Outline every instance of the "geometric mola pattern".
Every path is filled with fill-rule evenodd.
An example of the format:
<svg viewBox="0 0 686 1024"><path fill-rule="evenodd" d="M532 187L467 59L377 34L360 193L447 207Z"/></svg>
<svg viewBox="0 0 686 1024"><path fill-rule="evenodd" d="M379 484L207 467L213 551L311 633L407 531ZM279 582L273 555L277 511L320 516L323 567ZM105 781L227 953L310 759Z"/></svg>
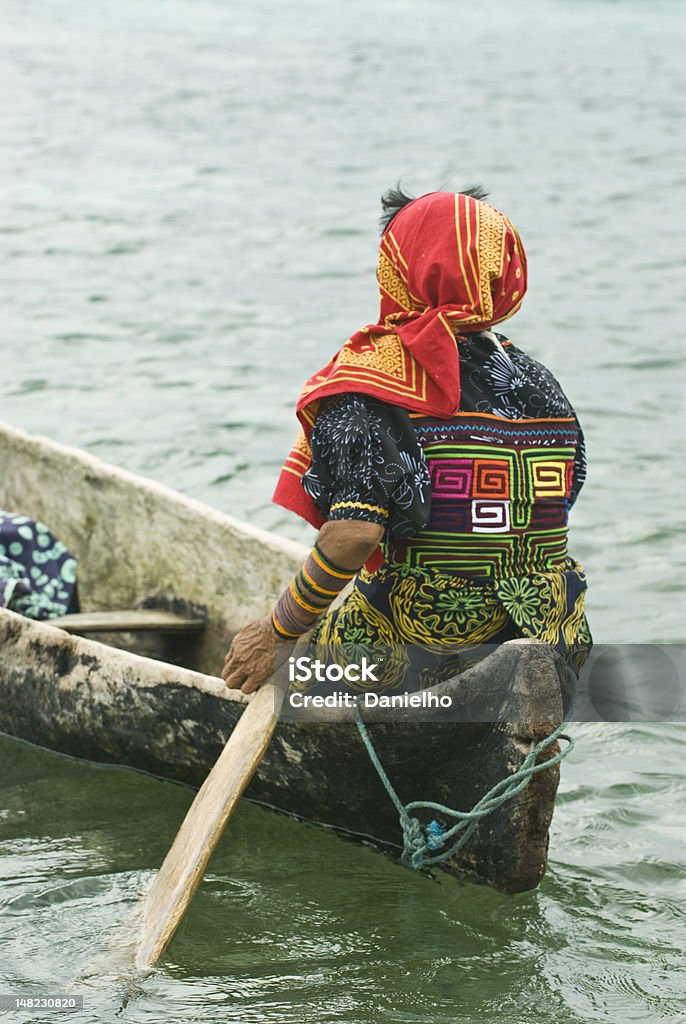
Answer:
<svg viewBox="0 0 686 1024"><path fill-rule="evenodd" d="M385 544L387 559L421 568L442 567L446 571L499 578L524 572L545 571L560 565L567 555L567 518L579 432L574 418L508 421L489 414L462 413L448 421L416 416L412 417L417 436L423 448L431 479L432 514L429 523L417 536L398 541L392 539Z"/></svg>

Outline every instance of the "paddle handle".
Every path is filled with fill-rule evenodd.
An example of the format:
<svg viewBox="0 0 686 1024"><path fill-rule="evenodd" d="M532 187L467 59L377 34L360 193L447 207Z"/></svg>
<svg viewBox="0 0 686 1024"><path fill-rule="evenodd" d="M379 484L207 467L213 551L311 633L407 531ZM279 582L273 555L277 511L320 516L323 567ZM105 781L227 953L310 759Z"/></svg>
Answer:
<svg viewBox="0 0 686 1024"><path fill-rule="evenodd" d="M149 969L165 952L198 888L212 854L233 811L264 755L276 726L283 697L283 689L269 681L258 690L242 714L223 750L197 794L157 875L147 896L143 935L136 954L135 965L140 972Z"/></svg>

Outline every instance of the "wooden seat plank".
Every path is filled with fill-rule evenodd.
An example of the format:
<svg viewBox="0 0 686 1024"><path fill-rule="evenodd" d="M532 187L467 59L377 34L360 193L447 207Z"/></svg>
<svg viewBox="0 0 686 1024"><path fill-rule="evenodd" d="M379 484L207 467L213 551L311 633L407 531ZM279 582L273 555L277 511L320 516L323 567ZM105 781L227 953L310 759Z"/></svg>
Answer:
<svg viewBox="0 0 686 1024"><path fill-rule="evenodd" d="M184 617L170 611L158 609L124 609L120 610L88 612L63 616L49 620L49 624L56 626L70 633L78 634L100 632L146 631L197 633L205 628L204 619Z"/></svg>

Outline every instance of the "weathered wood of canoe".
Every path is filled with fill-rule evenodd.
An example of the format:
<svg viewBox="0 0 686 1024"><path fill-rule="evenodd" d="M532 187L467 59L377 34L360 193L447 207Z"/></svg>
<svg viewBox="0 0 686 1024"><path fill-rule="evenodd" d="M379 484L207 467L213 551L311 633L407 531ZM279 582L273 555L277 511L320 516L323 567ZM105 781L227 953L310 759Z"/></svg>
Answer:
<svg viewBox="0 0 686 1024"><path fill-rule="evenodd" d="M202 672L218 674L232 636L246 621L267 613L306 556L303 546L260 530L158 484L112 466L84 452L34 436L0 423L0 507L44 521L78 558L78 582L82 609L89 611L150 607L166 609L206 621L206 629L183 648L177 640L170 656ZM108 640L124 647L139 649L130 637L112 634ZM168 657L164 644L157 655Z"/></svg>
<svg viewBox="0 0 686 1024"><path fill-rule="evenodd" d="M184 617L169 611L154 609L136 609L105 612L92 612L67 615L51 619L50 624L71 633L80 634L125 631L144 631L180 633L200 633L205 627L204 619Z"/></svg>
<svg viewBox="0 0 686 1024"><path fill-rule="evenodd" d="M225 689L220 679L128 654L0 609L0 731L78 757L127 765L198 786L216 759L249 698ZM561 719L560 674L555 656L546 645L516 641L504 645L482 663L445 685L468 707L490 690L507 696L507 714L493 706L495 724L479 723L382 721L369 726L376 748L402 800L429 799L463 810L470 808L490 787L521 764L532 740L546 735ZM299 816L372 837L386 844L398 844L400 836L396 813L371 764L353 723L282 722L247 795ZM548 832L558 780L558 766L538 773L511 803L484 820L462 852L444 866L454 872L468 870L506 893L534 888L546 867Z"/></svg>

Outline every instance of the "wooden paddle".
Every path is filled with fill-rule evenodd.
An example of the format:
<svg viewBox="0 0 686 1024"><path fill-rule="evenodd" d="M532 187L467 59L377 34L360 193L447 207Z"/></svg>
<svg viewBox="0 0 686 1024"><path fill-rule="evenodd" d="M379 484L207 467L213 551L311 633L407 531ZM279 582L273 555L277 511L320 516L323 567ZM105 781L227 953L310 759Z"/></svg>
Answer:
<svg viewBox="0 0 686 1024"><path fill-rule="evenodd" d="M135 968L140 971L148 970L163 954L170 943L201 881L211 856L236 805L263 757L277 723L284 694L284 688L276 684L272 678L257 691L244 711L218 759L195 798L147 896L142 937L135 956Z"/></svg>

